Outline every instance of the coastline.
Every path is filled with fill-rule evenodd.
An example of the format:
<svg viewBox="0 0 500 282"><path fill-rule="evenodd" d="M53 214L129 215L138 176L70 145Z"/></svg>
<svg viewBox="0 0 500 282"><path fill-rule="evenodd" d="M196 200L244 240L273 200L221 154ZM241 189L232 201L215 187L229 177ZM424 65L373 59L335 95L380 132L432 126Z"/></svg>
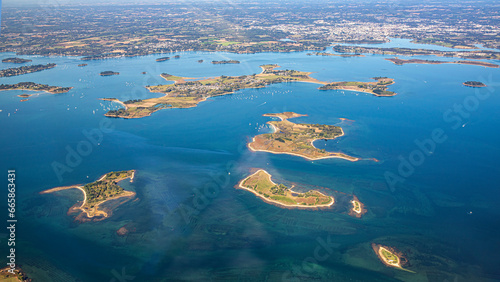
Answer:
<svg viewBox="0 0 500 282"><path fill-rule="evenodd" d="M330 207L335 203L335 199L331 196L325 195L331 198L331 202L327 204L311 206L299 205L293 204L295 205L289 205L281 203L275 200L269 199L264 197L255 191L242 185L246 180L258 173L262 171L263 172L267 175L270 182L274 185L276 185L277 184L273 182L271 178L271 174L270 174L266 171L262 169L259 169L254 173L248 176L239 182L236 188L238 188L246 190L252 193L266 202L280 206L288 208L301 208L308 209L321 208ZM324 194L318 191L316 192L320 193L324 195Z"/></svg>

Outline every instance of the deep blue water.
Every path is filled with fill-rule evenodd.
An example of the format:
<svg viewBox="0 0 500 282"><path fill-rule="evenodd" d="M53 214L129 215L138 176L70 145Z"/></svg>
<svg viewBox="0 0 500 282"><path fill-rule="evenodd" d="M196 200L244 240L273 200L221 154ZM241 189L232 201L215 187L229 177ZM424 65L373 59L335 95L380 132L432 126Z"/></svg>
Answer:
<svg viewBox="0 0 500 282"><path fill-rule="evenodd" d="M30 57L33 64L55 62L57 67L46 71L1 79L1 83L33 82L75 87L69 93L55 95L38 92L25 103L15 96L29 91L0 91L0 170L16 169L18 209L17 260L30 275L42 281L109 281L124 271L138 281L213 279L291 281L314 279L342 281L349 280L462 281L500 279L497 266L500 261L499 218L499 191L500 127L499 69L462 65L395 65L378 55L356 58L306 56L307 52L240 55L227 53L184 52L181 58L159 63L154 60L162 55L85 62L89 66L77 67L82 62L76 57ZM192 78L260 73L259 65L277 63L283 68L316 72L311 76L324 81L368 81L375 76L389 76L397 82L389 89L399 94L393 97L379 97L350 91L319 91L318 85L309 83L283 83L260 89L246 89L233 94L210 99L194 108L162 110L146 118L129 120L104 118L103 113L120 105L98 98L141 99L158 96L147 91L143 86L166 83L159 75L163 72ZM291 111L309 115L293 121L341 125L347 135L332 141L316 141L316 146L365 158L377 158L379 162L364 160L355 163L336 159L308 161L299 157L250 152L245 145L253 136L270 131L264 113ZM354 193L369 209L362 219L353 218L336 209L319 211L289 210L267 205L252 195L233 188L253 168L265 168L277 179L317 187L328 193ZM107 171L137 169L135 183L125 183L123 187L137 192L138 200L121 205L111 217L103 221L78 224L65 212L83 196L77 191L67 191L52 195L39 195L40 191L58 186L92 182ZM52 167L55 161L65 165L68 148L75 150L86 138L84 132L98 130L101 122L108 122L111 128L71 172L62 173L60 180ZM416 274L390 269L381 264L369 246L372 241L391 245L406 253ZM398 169L402 161L420 154L424 158L403 181L391 188L384 177L388 173L399 176ZM335 242L335 246L324 260L307 263L319 245L318 238ZM430 138L435 130L443 132L447 140L422 153L416 144ZM466 80L478 80L488 84L487 88L475 89L462 86ZM211 65L210 60L233 59L241 61L240 65ZM116 236L116 230L125 225L134 232L125 237ZM99 71L119 71L119 76L101 77ZM6 233L2 233L0 252L6 253ZM464 105L463 117L452 111ZM12 57L13 53L1 53L1 58ZM0 206L5 211L6 195ZM2 63L3 69L15 65Z"/></svg>

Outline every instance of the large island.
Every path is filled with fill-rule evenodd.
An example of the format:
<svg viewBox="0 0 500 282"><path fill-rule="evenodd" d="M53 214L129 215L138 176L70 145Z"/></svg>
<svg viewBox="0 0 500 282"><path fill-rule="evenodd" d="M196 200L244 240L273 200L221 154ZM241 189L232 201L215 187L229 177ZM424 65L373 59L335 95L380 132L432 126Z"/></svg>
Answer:
<svg viewBox="0 0 500 282"><path fill-rule="evenodd" d="M304 193L294 192L289 188L282 184L276 184L271 179L271 175L264 170L261 169L242 180L237 187L251 192L266 202L283 207L292 208L310 208L329 207L334 204L334 198L330 196L325 195L318 191L312 190Z"/></svg>
<svg viewBox="0 0 500 282"><path fill-rule="evenodd" d="M32 82L19 82L21 83L13 84L0 84L0 91L5 90L23 90L40 91L44 91L53 94L58 94L65 93L72 89L74 87L69 87L51 86L44 84L40 84Z"/></svg>
<svg viewBox="0 0 500 282"><path fill-rule="evenodd" d="M316 148L313 144L314 141L320 139L333 139L345 135L341 127L331 125L309 124L296 124L287 120L295 117L307 116L291 112L286 112L274 114L266 114L263 116L272 117L277 117L281 121L272 121L268 122L274 129L273 133L257 135L248 146L252 151L262 151L277 154L287 154L299 156L311 160L315 160L329 158L340 158L352 161L356 161L360 159L341 153L328 152L322 149Z"/></svg>
<svg viewBox="0 0 500 282"><path fill-rule="evenodd" d="M57 64L51 63L43 65L43 64L36 65L24 66L14 68L10 68L2 70L0 70L0 77L7 77L14 76L36 72L42 71L48 69L54 68Z"/></svg>
<svg viewBox="0 0 500 282"><path fill-rule="evenodd" d="M479 61L470 61L466 60L454 61L442 61L434 60L412 59L408 59L408 60L396 58L386 58L385 60L389 61L397 65L412 64L460 64L473 65L494 68L499 68L500 66L499 65L487 62Z"/></svg>
<svg viewBox="0 0 500 282"><path fill-rule="evenodd" d="M150 115L159 110L169 108L188 108L195 107L201 102L211 97L230 94L238 90L250 88L261 88L271 84L286 82L310 82L324 85L321 89L325 90L329 89L362 91L376 95L389 96L395 95L395 93L387 91L390 94L382 93L378 94L377 90L385 91L386 87L394 82L388 78L381 78L376 82L352 82L356 85L354 89L349 83L341 82L338 86L332 83L320 81L311 77L312 72L305 72L293 70L278 70L279 65L272 64L260 66L263 71L259 74L236 76L222 76L198 80L192 80L188 81L188 78L176 76L165 73L161 75L164 79L176 82L173 84L150 86L146 87L152 92L156 92L166 94L162 97L147 99L126 103L125 108L109 111L104 116L122 118L141 118Z"/></svg>
<svg viewBox="0 0 500 282"><path fill-rule="evenodd" d="M135 170L125 171L111 172L104 175L97 181L84 185L74 185L54 188L40 192L40 194L45 194L70 189L78 189L82 191L84 195L84 199L81 205L76 205L69 210L71 211L76 210L80 210L87 218L100 217L103 219L110 216L110 211L106 211L101 208L102 204L112 200L123 199L127 200L132 198L135 196L135 192L125 190L117 184L123 180L130 178L130 182L133 181Z"/></svg>

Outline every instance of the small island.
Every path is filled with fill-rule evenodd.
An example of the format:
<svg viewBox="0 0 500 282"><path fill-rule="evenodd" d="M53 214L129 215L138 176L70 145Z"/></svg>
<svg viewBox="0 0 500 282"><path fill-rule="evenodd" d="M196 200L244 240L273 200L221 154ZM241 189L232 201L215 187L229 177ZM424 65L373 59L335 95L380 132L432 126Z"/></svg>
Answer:
<svg viewBox="0 0 500 282"><path fill-rule="evenodd" d="M444 61L432 60L412 59L408 59L408 60L396 58L386 58L385 60L389 61L397 65L412 64L459 64L474 65L493 68L497 68L500 67L499 65L487 62L477 61L469 61L465 60L457 61Z"/></svg>
<svg viewBox="0 0 500 282"><path fill-rule="evenodd" d="M83 67L89 65L85 63L81 63L83 64L78 64L78 67Z"/></svg>
<svg viewBox="0 0 500 282"><path fill-rule="evenodd" d="M19 67L0 70L0 77L8 77L21 75L30 73L37 72L53 68L57 65L53 63L48 63L50 64L42 65L43 64L37 65L23 66Z"/></svg>
<svg viewBox="0 0 500 282"><path fill-rule="evenodd" d="M222 60L220 61L213 61L210 63L215 64L240 64L240 61L234 60Z"/></svg>
<svg viewBox="0 0 500 282"><path fill-rule="evenodd" d="M23 63L32 62L32 60L28 59L19 58L15 57L12 57L8 58L2 59L2 63L12 63L21 64Z"/></svg>
<svg viewBox="0 0 500 282"><path fill-rule="evenodd" d="M337 54L333 53L319 52L316 52L312 53L308 53L305 55L310 56L314 55L317 56L328 56L345 57L364 57L364 55L360 54Z"/></svg>
<svg viewBox="0 0 500 282"><path fill-rule="evenodd" d="M44 84L40 84L32 82L19 82L21 83L13 84L0 84L0 91L7 90L25 90L40 91L44 91L53 94L58 94L65 93L72 89L74 87L69 87L51 86Z"/></svg>
<svg viewBox="0 0 500 282"><path fill-rule="evenodd" d="M341 153L328 152L323 149L316 148L313 144L314 141L320 139L333 139L345 135L341 127L331 125L309 124L296 124L287 120L295 117L307 116L291 112L285 112L276 114L265 114L266 117L277 117L281 121L272 121L268 122L275 131L272 133L257 135L248 146L250 150L268 152L276 154L286 154L298 156L311 160L316 160L330 158L340 158L351 161L357 161L360 159Z"/></svg>
<svg viewBox="0 0 500 282"><path fill-rule="evenodd" d="M353 198L350 202L352 205L352 207L350 211L349 210L349 215L354 217L361 218L367 211L364 206L364 204L360 202L358 198L354 195L353 194Z"/></svg>
<svg viewBox="0 0 500 282"><path fill-rule="evenodd" d="M160 57L162 58L158 58L157 57L156 62L161 62L166 61L170 59L170 57Z"/></svg>
<svg viewBox="0 0 500 282"><path fill-rule="evenodd" d="M122 180L129 179L133 182L135 170L130 170L128 171L123 171L111 172L104 175L97 181L84 185L76 185L52 188L39 193L44 194L70 189L78 189L82 191L84 195L84 199L81 205L77 204L70 209L70 212L80 210L88 218L100 217L103 219L109 217L112 211L101 209L101 205L112 200L122 199L129 200L135 196L135 192L125 190L117 184Z"/></svg>
<svg viewBox="0 0 500 282"><path fill-rule="evenodd" d="M261 65L262 72L258 74L237 76L222 76L197 80L185 81L190 78L176 76L164 73L160 76L169 81L174 81L174 84L147 86L147 89L152 92L156 92L166 94L162 97L146 99L137 102L128 104L122 109L108 111L104 116L116 118L140 118L148 116L159 110L171 108L188 108L195 107L200 103L211 97L231 94L238 90L252 88L262 88L268 85L285 82L307 82L325 85L330 85L325 89L343 89L371 93L378 96L391 96L397 94L390 91L391 95L376 94L376 92L393 83L393 80L389 78L382 78L377 82L354 82L361 87L352 87L349 83L345 82L335 86L331 85L333 83L323 82L311 77L312 72L305 72L293 70L281 70L277 64L269 64L267 65Z"/></svg>
<svg viewBox="0 0 500 282"><path fill-rule="evenodd" d="M175 54L174 59L179 59L180 57L180 55L176 55Z"/></svg>
<svg viewBox="0 0 500 282"><path fill-rule="evenodd" d="M319 88L321 90L346 90L363 92L375 95L376 96L393 96L397 94L391 91L387 91L387 86L394 84L394 79L385 77L375 77L371 79L377 80L374 82L335 82L327 84Z"/></svg>
<svg viewBox="0 0 500 282"><path fill-rule="evenodd" d="M462 84L468 87L473 87L475 88L480 87L484 87L488 86L483 83L478 81L467 81Z"/></svg>
<svg viewBox="0 0 500 282"><path fill-rule="evenodd" d="M380 260L387 266L397 268L406 271L414 273L413 271L403 268L404 265L408 264L408 260L401 254L398 254L394 249L394 248L373 243L371 244L372 248Z"/></svg>
<svg viewBox="0 0 500 282"><path fill-rule="evenodd" d="M276 184L271 179L271 175L264 170L260 169L258 171L242 180L237 187L251 192L266 202L282 207L291 208L312 208L329 207L334 204L334 198L330 196L325 195L318 191L312 190L304 193L294 192L289 188L282 184Z"/></svg>
<svg viewBox="0 0 500 282"><path fill-rule="evenodd" d="M109 71L104 71L99 74L102 76L108 76L117 75L121 74L119 72Z"/></svg>
<svg viewBox="0 0 500 282"><path fill-rule="evenodd" d="M205 62L203 61L205 60L199 60L196 62L201 63Z"/></svg>

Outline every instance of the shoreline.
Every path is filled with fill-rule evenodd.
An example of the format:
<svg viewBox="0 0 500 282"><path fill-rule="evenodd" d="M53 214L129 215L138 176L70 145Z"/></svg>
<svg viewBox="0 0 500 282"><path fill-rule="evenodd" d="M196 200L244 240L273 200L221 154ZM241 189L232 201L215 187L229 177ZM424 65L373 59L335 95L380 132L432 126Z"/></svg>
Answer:
<svg viewBox="0 0 500 282"><path fill-rule="evenodd" d="M303 208L307 209L316 208L320 208L331 207L335 202L335 201L334 197L326 195L318 191L317 192L329 197L332 199L330 203L321 205L310 206L302 205L289 205L281 203L275 200L269 199L264 197L255 191L242 185L246 180L258 173L262 171L263 172L267 175L270 182L274 185L276 185L277 184L273 182L271 178L273 176L263 169L260 169L248 176L239 182L236 188L238 188L246 190L252 193L266 202L280 206L286 207L297 208ZM291 187L290 190L291 192ZM296 193L298 192L293 192Z"/></svg>

